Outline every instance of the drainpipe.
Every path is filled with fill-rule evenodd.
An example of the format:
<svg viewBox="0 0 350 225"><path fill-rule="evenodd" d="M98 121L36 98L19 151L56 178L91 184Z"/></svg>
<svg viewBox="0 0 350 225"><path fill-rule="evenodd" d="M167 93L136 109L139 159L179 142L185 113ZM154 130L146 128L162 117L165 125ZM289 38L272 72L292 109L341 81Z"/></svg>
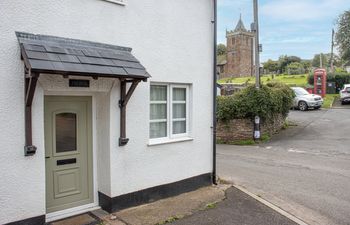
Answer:
<svg viewBox="0 0 350 225"><path fill-rule="evenodd" d="M214 18L212 22L214 26L213 56L213 162L212 181L213 185L217 185L216 176L216 112L217 106L216 102L217 92L217 55L216 57L217 51L217 0L213 0L214 8Z"/></svg>

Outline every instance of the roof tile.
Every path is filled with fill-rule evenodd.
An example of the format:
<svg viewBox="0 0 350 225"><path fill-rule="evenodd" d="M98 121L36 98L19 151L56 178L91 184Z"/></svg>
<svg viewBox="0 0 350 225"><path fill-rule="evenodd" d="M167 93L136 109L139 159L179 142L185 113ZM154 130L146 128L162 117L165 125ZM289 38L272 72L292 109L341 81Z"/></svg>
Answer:
<svg viewBox="0 0 350 225"><path fill-rule="evenodd" d="M66 50L62 48L53 46L48 46L46 45L44 46L47 52L58 53L66 54Z"/></svg>
<svg viewBox="0 0 350 225"><path fill-rule="evenodd" d="M58 54L56 55L59 57L60 61L64 62L79 63L80 63L79 58L78 60L77 56L72 55Z"/></svg>

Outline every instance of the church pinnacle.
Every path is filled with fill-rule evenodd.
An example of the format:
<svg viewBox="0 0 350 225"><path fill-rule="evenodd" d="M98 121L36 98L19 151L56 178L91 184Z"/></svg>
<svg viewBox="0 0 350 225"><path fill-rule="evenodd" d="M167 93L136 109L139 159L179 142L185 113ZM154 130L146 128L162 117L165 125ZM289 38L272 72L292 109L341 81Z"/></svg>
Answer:
<svg viewBox="0 0 350 225"><path fill-rule="evenodd" d="M240 18L238 22L234 31L235 32L244 31L242 32L247 32L247 31L243 23L241 14L240 13Z"/></svg>

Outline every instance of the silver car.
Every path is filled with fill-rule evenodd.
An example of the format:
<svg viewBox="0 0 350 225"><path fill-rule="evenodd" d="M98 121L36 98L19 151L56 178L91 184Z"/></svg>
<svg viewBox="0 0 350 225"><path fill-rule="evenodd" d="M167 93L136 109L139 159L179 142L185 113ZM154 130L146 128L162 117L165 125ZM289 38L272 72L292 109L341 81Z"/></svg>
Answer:
<svg viewBox="0 0 350 225"><path fill-rule="evenodd" d="M300 109L301 111L305 111L309 109L310 108L318 109L322 107L323 101L322 97L318 95L308 93L304 88L298 87L292 87L292 89L294 92L296 96L294 99L293 107L296 108Z"/></svg>
<svg viewBox="0 0 350 225"><path fill-rule="evenodd" d="M348 102L350 102L350 84L345 84L343 89L339 91L341 92L339 92L340 94L340 100L342 104L344 104Z"/></svg>

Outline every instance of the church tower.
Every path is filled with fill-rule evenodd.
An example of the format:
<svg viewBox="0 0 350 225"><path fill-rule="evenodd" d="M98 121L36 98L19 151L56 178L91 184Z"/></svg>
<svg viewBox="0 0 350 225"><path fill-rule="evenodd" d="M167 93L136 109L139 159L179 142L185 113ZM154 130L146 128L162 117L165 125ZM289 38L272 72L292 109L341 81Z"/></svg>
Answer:
<svg viewBox="0 0 350 225"><path fill-rule="evenodd" d="M245 77L253 75L253 48L254 33L246 29L241 18L241 16L234 30L232 31L226 31L227 45L227 56L226 58L227 62L225 66L225 72L224 77Z"/></svg>

